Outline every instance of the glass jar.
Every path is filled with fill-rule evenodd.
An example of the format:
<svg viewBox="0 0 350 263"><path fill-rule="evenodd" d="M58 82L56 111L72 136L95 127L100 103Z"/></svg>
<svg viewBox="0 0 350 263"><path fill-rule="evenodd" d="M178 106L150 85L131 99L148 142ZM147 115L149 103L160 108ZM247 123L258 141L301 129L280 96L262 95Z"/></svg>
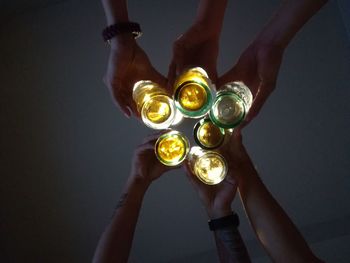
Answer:
<svg viewBox="0 0 350 263"><path fill-rule="evenodd" d="M225 130L217 126L208 118L205 118L196 123L194 127L194 137L195 141L201 148L208 149L214 149L219 147L223 144L225 137Z"/></svg>
<svg viewBox="0 0 350 263"><path fill-rule="evenodd" d="M166 91L157 84L149 80L142 80L135 83L133 89L133 99L136 103L137 109L141 116L142 120L146 126L155 129L166 129L171 125L174 120L175 116L175 107L173 101Z"/></svg>
<svg viewBox="0 0 350 263"><path fill-rule="evenodd" d="M195 67L184 71L183 73L179 75L175 82L174 87L174 97L175 105L181 112L184 116L192 118L199 118L203 116L210 110L212 102L212 85L210 80L205 70L199 67Z"/></svg>
<svg viewBox="0 0 350 263"><path fill-rule="evenodd" d="M155 147L155 153L159 161L165 165L170 166L174 166L178 165L184 161L189 151L189 142L187 138L181 133L173 130L168 132L161 135L156 142Z"/></svg>
<svg viewBox="0 0 350 263"><path fill-rule="evenodd" d="M222 88L217 94L212 107L209 114L210 118L214 124L222 128L226 129L230 129L236 127L243 121L251 106L253 98L252 94L248 87L242 82L232 82L225 84Z"/></svg>
<svg viewBox="0 0 350 263"><path fill-rule="evenodd" d="M197 146L192 147L188 157L189 166L192 171L197 177L199 180L208 185L214 185L218 184L223 181L227 174L228 169L226 161L222 155L216 152L202 149Z"/></svg>

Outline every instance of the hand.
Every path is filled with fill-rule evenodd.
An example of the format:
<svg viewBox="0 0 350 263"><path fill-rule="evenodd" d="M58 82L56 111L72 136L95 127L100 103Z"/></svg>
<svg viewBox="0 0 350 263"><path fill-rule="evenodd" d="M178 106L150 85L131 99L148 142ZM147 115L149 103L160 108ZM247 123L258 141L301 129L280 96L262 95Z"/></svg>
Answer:
<svg viewBox="0 0 350 263"><path fill-rule="evenodd" d="M243 180L253 173L256 173L254 166L242 142L242 138L241 134L239 130L235 130L232 134L227 143L226 143L219 149L221 154L223 155L227 163L228 167L228 174L234 178L239 185L241 180Z"/></svg>
<svg viewBox="0 0 350 263"><path fill-rule="evenodd" d="M283 55L284 49L276 45L276 46L255 42L248 47L243 53L234 67L218 79L218 88L222 87L225 84L232 81L242 81L251 89L254 98L253 103L241 127L243 127L248 124L251 120L257 116L269 96L275 88L278 74Z"/></svg>
<svg viewBox="0 0 350 263"><path fill-rule="evenodd" d="M104 80L106 86L110 89L114 99L126 116L130 117L132 113L139 116L137 109L132 97L133 84L140 80L150 80L159 84L164 87L166 87L167 79L154 69L154 68L151 64L146 54L138 45L131 35L117 38L113 38L112 41L107 70Z"/></svg>
<svg viewBox="0 0 350 263"><path fill-rule="evenodd" d="M149 184L153 181L158 178L167 171L180 167L174 167L166 166L159 162L155 154L154 148L156 141L160 135L160 133L156 133L149 136L144 139L143 144L139 145L135 151L132 164L132 169L131 174L132 178L140 182L144 183Z"/></svg>
<svg viewBox="0 0 350 263"><path fill-rule="evenodd" d="M172 86L175 80L177 74L179 74L188 67L195 66L200 66L206 70L211 80L215 82L217 78L216 64L219 50L219 34L215 32L212 33L208 31L204 24L200 23L196 23L186 32L175 41L173 47L173 57L169 67L168 77L169 83Z"/></svg>
<svg viewBox="0 0 350 263"><path fill-rule="evenodd" d="M232 211L231 204L236 194L237 189L237 185L236 181L230 173L226 177L222 182L216 185L207 185L200 181L192 171L188 164L185 164L184 167L188 178L194 188L198 193L201 200L208 214L211 219L223 217L229 215Z"/></svg>

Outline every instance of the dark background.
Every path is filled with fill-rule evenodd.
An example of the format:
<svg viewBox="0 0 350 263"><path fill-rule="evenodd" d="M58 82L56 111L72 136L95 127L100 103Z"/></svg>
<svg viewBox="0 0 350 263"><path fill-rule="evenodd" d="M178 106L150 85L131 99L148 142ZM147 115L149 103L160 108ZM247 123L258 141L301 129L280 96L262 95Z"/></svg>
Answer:
<svg viewBox="0 0 350 263"><path fill-rule="evenodd" d="M0 1L0 122L1 126L0 149L0 262L38 262L63 263L90 262L100 235L111 216L129 172L130 160L134 148L150 130L135 120L127 120L113 104L107 89L102 83L109 49L101 40L100 31L106 25L100 1L65 0ZM244 141L265 183L302 232L316 254L328 262L349 262L350 226L350 160L350 46L345 24L342 17L350 7L343 1L331 1L302 30L287 49L280 72L276 90L269 99L258 118L244 130ZM181 170L166 175L153 184L146 195L137 228L132 251L133 262L216 262L215 246L207 225L205 211ZM172 41L192 23L197 4L195 0L169 1L159 0L151 1L129 0L130 18L141 23L144 33L139 42L148 54L156 68L165 74L170 61ZM222 37L218 69L220 74L229 69L277 7L280 1L275 0L263 1L229 1ZM237 198L234 207L242 218L240 229L255 262L270 262L256 241Z"/></svg>

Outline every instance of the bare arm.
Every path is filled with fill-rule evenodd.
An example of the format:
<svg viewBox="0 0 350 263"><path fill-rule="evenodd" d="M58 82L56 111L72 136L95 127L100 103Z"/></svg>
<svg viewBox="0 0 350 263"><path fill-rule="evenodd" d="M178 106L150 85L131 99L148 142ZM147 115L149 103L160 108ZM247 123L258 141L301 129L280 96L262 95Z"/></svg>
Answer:
<svg viewBox="0 0 350 263"><path fill-rule="evenodd" d="M293 38L300 30L303 26L327 1L325 0L284 0L277 11L251 44L246 49L241 55L236 64L226 73L218 79L218 85L219 87L229 82L237 80L243 81L252 91L254 98L253 104L248 113L242 126L247 125L251 120L257 116L266 101L275 88L279 70L283 57L284 51Z"/></svg>
<svg viewBox="0 0 350 263"><path fill-rule="evenodd" d="M136 106L132 98L132 89L134 84L140 80L151 80L159 84L164 87L166 87L167 82L166 78L159 73L152 65L147 55L140 46L139 46L131 33L125 33L113 37L110 41L111 46L107 69L104 79L105 84L110 90L115 101L127 118L133 114L139 117ZM118 23L122 23L129 22L127 4L127 0L101 0L105 14L108 26Z"/></svg>
<svg viewBox="0 0 350 263"><path fill-rule="evenodd" d="M233 176L234 170L229 170L228 174L222 182L216 185L207 185L203 183L196 177L188 166L185 166L187 176L193 187L197 192L207 212L209 220L213 220L228 216L228 215L232 214L231 204L236 194L237 184ZM215 240L218 255L221 263L231 263L235 262L244 263L251 263L250 258L244 242L237 227L233 225L232 225L214 230L213 233Z"/></svg>
<svg viewBox="0 0 350 263"><path fill-rule="evenodd" d="M235 156L235 161L231 164L235 170L238 183L238 188L241 199L247 215L254 230L259 240L271 258L273 262L303 262L307 263L318 262L322 262L314 255L306 242L296 227L283 209L270 193L260 179L252 163L241 142L240 137L235 137L232 143L231 154Z"/></svg>
<svg viewBox="0 0 350 263"><path fill-rule="evenodd" d="M292 39L296 34L311 17L319 11L323 5L327 3L327 0L285 0L277 11L271 19L258 36L258 41L269 44L277 45L285 47L290 43Z"/></svg>
<svg viewBox="0 0 350 263"><path fill-rule="evenodd" d="M226 8L227 4L227 0L200 0L196 16L192 25L174 42L173 49L173 56L170 65L168 75L169 83L172 84L175 79L177 74L181 73L185 69L190 66L199 66L205 69L208 73L210 78L215 82L217 78L217 72L216 67L219 48L219 40Z"/></svg>
<svg viewBox="0 0 350 263"><path fill-rule="evenodd" d="M124 191L116 208L115 214L114 214L110 223L106 228L100 240L96 250L93 262L97 262L106 263L111 262L115 263L120 262L127 262L130 252L135 229L142 203L143 197L149 185L130 179L126 184Z"/></svg>
<svg viewBox="0 0 350 263"><path fill-rule="evenodd" d="M170 168L164 166L155 158L154 147L155 139L159 136L155 135L147 139L144 144L140 145L135 152L131 174L128 179L111 221L100 238L93 260L94 263L125 263L128 261L137 222L143 199L146 192L152 181L158 178Z"/></svg>

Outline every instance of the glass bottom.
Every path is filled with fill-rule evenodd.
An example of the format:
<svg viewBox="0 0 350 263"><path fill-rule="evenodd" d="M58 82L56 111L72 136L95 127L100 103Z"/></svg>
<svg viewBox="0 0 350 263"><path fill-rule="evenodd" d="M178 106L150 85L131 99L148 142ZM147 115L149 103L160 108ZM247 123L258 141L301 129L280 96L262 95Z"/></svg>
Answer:
<svg viewBox="0 0 350 263"><path fill-rule="evenodd" d="M172 99L165 95L154 95L144 103L141 110L141 117L146 126L155 129L165 129L169 127L172 123L175 117L175 108Z"/></svg>
<svg viewBox="0 0 350 263"><path fill-rule="evenodd" d="M157 141L155 145L155 152L157 157L159 161L165 165L170 166L175 166L183 162L187 155L189 150L189 143L187 138L180 133L176 131L171 131L160 136Z"/></svg>
<svg viewBox="0 0 350 263"><path fill-rule="evenodd" d="M226 176L227 172L227 166L226 162L223 157L219 154L215 152L206 152L196 160L194 165L193 170L196 176L204 183L209 185L213 185L218 184L223 181Z"/></svg>

